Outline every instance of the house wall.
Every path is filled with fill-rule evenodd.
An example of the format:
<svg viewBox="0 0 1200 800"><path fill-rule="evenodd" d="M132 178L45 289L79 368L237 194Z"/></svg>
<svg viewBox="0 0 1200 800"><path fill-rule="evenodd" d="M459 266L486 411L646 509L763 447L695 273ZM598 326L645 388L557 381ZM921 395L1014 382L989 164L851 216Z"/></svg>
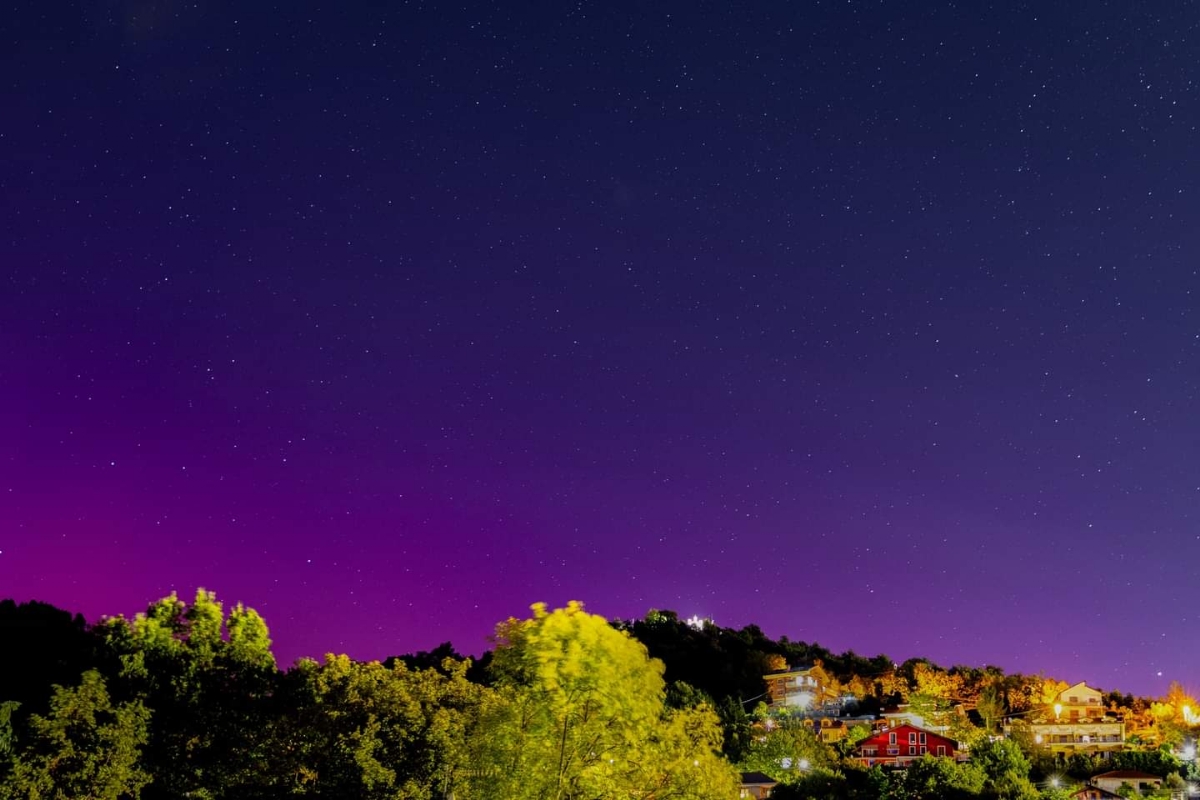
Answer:
<svg viewBox="0 0 1200 800"><path fill-rule="evenodd" d="M955 757L955 744L953 740L909 725L901 725L894 728L878 732L859 743L857 752L860 761L865 765L889 763L904 763L927 755L949 757ZM891 736L895 736L896 744L891 743ZM890 752L888 748L895 748L895 752ZM939 754L939 746L942 750Z"/></svg>

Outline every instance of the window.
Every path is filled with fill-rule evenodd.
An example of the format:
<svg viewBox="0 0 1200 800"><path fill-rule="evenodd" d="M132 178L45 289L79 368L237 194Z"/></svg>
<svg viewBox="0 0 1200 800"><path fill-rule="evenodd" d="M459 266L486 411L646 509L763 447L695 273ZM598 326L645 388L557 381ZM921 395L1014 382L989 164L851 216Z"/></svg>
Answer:
<svg viewBox="0 0 1200 800"><path fill-rule="evenodd" d="M887 755L899 755L899 746L889 746L887 749Z"/></svg>
<svg viewBox="0 0 1200 800"><path fill-rule="evenodd" d="M919 740L920 744L926 744L926 733L922 732L919 735Z"/></svg>
<svg viewBox="0 0 1200 800"><path fill-rule="evenodd" d="M916 755L916 746L912 745L911 744L908 748L908 752L909 756Z"/></svg>
<svg viewBox="0 0 1200 800"><path fill-rule="evenodd" d="M864 747L863 751L865 756L873 756L877 755L877 747L871 746L873 747Z"/></svg>
<svg viewBox="0 0 1200 800"><path fill-rule="evenodd" d="M897 734L894 732L889 732L889 744L896 744L897 740Z"/></svg>
<svg viewBox="0 0 1200 800"><path fill-rule="evenodd" d="M908 740L910 744L916 744L916 732L909 732L908 736Z"/></svg>
<svg viewBox="0 0 1200 800"><path fill-rule="evenodd" d="M925 746L921 746L920 749L920 754L922 755L926 755L927 753L927 747Z"/></svg>
<svg viewBox="0 0 1200 800"><path fill-rule="evenodd" d="M939 745L937 748L937 756L945 756L945 746Z"/></svg>

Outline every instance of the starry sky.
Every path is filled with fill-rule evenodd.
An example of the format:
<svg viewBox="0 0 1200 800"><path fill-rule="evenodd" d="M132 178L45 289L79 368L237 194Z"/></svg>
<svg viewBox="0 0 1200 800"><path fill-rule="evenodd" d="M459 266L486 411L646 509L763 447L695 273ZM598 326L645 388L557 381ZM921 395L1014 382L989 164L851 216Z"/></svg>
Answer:
<svg viewBox="0 0 1200 800"><path fill-rule="evenodd" d="M1200 450L1198 446L1200 191L1200 12L1192 4L803 2L357 3L119 0L10 7L0 59L0 596L45 600L89 615L135 612L160 595L205 586L264 613L283 661L333 650L371 659L452 641L463 651L481 651L495 622L542 600L629 618L660 607L861 653L999 666L1149 694L1200 682Z"/></svg>

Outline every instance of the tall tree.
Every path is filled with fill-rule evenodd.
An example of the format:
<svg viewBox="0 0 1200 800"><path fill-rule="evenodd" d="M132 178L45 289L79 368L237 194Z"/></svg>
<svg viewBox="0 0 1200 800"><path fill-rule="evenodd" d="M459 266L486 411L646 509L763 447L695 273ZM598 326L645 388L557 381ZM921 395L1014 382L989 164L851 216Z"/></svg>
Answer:
<svg viewBox="0 0 1200 800"><path fill-rule="evenodd" d="M575 798L636 797L646 800L705 800L737 797L736 775L718 753L721 737L716 714L705 705L672 711L666 707L662 663L650 659L644 646L600 617L586 613L579 603L549 612L543 604L534 605L531 620L512 619L498 626L493 666L497 685L496 704L488 709L478 749L478 767L462 775L463 796L481 800L569 800Z"/></svg>
<svg viewBox="0 0 1200 800"><path fill-rule="evenodd" d="M131 620L119 617L106 620L97 629L107 649L120 664L118 685L123 696L141 700L154 711L146 760L156 780L146 789L147 798L220 797L238 788L258 785L269 753L264 736L274 685L278 678L266 624L257 613L238 604L227 618L214 593L199 589L190 607L173 594L156 602Z"/></svg>
<svg viewBox="0 0 1200 800"><path fill-rule="evenodd" d="M991 684L980 690L976 708L983 722L985 731L990 734L994 731L996 723L1002 718L1005 712L1005 707L1002 690L995 684Z"/></svg>

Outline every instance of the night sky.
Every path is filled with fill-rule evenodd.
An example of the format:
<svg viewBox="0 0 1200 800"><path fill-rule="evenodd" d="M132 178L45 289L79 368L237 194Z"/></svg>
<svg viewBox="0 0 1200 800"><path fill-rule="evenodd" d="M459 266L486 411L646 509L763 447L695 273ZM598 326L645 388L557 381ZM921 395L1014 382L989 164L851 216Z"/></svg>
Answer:
<svg viewBox="0 0 1200 800"><path fill-rule="evenodd" d="M496 622L541 600L629 618L658 607L858 652L1037 671L1125 691L1161 694L1170 679L1200 683L1200 312L1200 12L1194 4L760 3L256 3L123 0L9 6L0 49L0 596L43 600L87 614L133 613L163 594L205 586L264 613L282 662L334 650L374 659L450 641L478 653Z"/></svg>

